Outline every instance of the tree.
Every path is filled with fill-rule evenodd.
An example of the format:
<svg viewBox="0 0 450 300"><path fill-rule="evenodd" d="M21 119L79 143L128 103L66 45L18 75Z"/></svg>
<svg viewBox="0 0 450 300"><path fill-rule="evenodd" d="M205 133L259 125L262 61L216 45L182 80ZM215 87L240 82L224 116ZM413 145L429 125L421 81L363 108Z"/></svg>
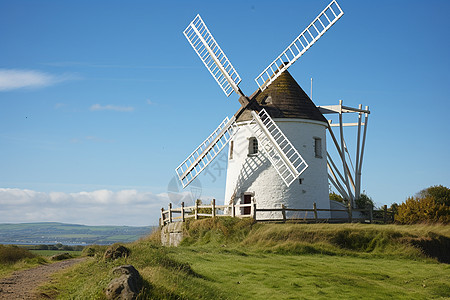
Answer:
<svg viewBox="0 0 450 300"><path fill-rule="evenodd" d="M435 185L437 186L432 186L421 191L417 194L421 197L431 196L436 202L440 204L444 204L448 206L450 206L450 189L445 187L441 185Z"/></svg>
<svg viewBox="0 0 450 300"><path fill-rule="evenodd" d="M330 192L329 195L329 199L332 200L343 203L345 203L343 197L340 195L334 192Z"/></svg>
<svg viewBox="0 0 450 300"><path fill-rule="evenodd" d="M355 200L356 207L359 209L367 209L372 208L373 210L374 204L374 203L372 199L367 195L363 193L362 193L359 198Z"/></svg>

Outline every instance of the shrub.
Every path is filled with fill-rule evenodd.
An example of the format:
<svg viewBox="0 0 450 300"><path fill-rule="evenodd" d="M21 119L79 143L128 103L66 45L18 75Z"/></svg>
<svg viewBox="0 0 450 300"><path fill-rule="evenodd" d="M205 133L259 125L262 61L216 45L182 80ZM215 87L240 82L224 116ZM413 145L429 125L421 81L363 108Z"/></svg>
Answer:
<svg viewBox="0 0 450 300"><path fill-rule="evenodd" d="M103 256L103 255L107 248L107 246L106 246L95 245L85 246L82 252L82 255L85 256L92 256L90 257L97 256Z"/></svg>
<svg viewBox="0 0 450 300"><path fill-rule="evenodd" d="M418 193L418 196L414 197L410 197L403 203L398 206L396 215L395 216L395 222L402 224L410 224L426 222L433 222L450 223L450 208L449 204L450 198L450 190L442 186L433 186Z"/></svg>
<svg viewBox="0 0 450 300"><path fill-rule="evenodd" d="M29 250L15 246L15 245L6 246L4 245L0 245L0 263L5 264L15 263L16 262L23 259L28 258L33 258L36 256L29 251Z"/></svg>

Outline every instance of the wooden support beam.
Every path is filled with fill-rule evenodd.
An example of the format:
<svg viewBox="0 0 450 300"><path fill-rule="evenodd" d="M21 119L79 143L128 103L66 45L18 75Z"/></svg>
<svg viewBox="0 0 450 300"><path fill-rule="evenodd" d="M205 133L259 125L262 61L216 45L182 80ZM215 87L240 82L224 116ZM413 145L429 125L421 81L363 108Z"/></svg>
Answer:
<svg viewBox="0 0 450 300"><path fill-rule="evenodd" d="M330 135L331 136L337 151L340 157L342 158L343 152L342 152L338 142L331 128L328 123L328 127ZM352 199L348 198L352 195L350 186L346 186L348 191L347 201ZM344 173L347 169L347 173L349 169L344 159L343 163L344 167ZM353 180L350 176L350 180L352 180L353 182ZM345 182L345 180L342 181ZM342 196L344 196L343 194Z"/></svg>
<svg viewBox="0 0 450 300"><path fill-rule="evenodd" d="M340 184L340 183L334 181L334 179L329 175L331 174L328 174L328 178L331 182L335 188L336 188L343 198L348 200L349 197L348 196L345 191Z"/></svg>
<svg viewBox="0 0 450 300"><path fill-rule="evenodd" d="M168 219L169 223L172 223L172 203L169 203L168 208Z"/></svg>
<svg viewBox="0 0 450 300"><path fill-rule="evenodd" d="M197 221L198 217L198 212L199 200L197 199L195 203L195 218Z"/></svg>
<svg viewBox="0 0 450 300"><path fill-rule="evenodd" d="M356 163L355 170L355 182L356 180L355 196L356 198L360 198L360 187L359 183L360 181L359 179L361 174L357 171L359 171L360 148L360 142L361 128L361 124L362 112L358 113L358 122L357 141L356 160L355 165ZM363 105L359 104L359 109L361 109Z"/></svg>
<svg viewBox="0 0 450 300"><path fill-rule="evenodd" d="M184 206L184 202L181 202L181 216L182 222L185 222L185 215Z"/></svg>
<svg viewBox="0 0 450 300"><path fill-rule="evenodd" d="M281 210L282 214L282 218L284 223L286 222L286 213L285 206L283 203L281 206L282 208L282 212Z"/></svg>
<svg viewBox="0 0 450 300"><path fill-rule="evenodd" d="M347 207L348 211L348 222L351 223L352 223L352 207L350 201L348 204L348 209Z"/></svg>
<svg viewBox="0 0 450 300"><path fill-rule="evenodd" d="M349 169L346 163L344 148L344 138L343 134L342 117L342 112L340 112L339 115L339 123L341 124L340 129L340 142L341 158L343 165L344 176L345 180L345 184L347 188L348 194L350 198L349 201L353 206L353 201L354 201L349 182L349 176L350 174ZM342 107L342 100L340 100L340 104Z"/></svg>
<svg viewBox="0 0 450 300"><path fill-rule="evenodd" d="M345 180L341 173L339 171L339 169L338 169L330 155L329 155L327 151L327 163L330 170L332 171L334 170L338 175L342 182L345 182ZM335 174L334 177L336 177ZM330 165L331 162L331 167ZM332 167L334 168L331 168ZM334 172L333 173L334 175ZM336 179L337 181L337 178Z"/></svg>
<svg viewBox="0 0 450 300"><path fill-rule="evenodd" d="M313 204L314 213L315 223L317 223L318 219L317 207L315 201Z"/></svg>
<svg viewBox="0 0 450 300"><path fill-rule="evenodd" d="M364 126L363 139L362 138L361 152L358 169L358 185L360 188L361 182L362 169L363 157L364 153L365 145L367 130L368 119L368 115L366 112L364 122L366 125ZM368 110L368 106L366 106L366 110Z"/></svg>

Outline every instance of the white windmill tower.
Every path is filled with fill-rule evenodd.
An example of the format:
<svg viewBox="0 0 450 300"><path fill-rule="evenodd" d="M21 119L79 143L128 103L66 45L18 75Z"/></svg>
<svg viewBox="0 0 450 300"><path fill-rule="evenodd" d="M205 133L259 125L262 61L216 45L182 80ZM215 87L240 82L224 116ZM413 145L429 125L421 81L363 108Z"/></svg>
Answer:
<svg viewBox="0 0 450 300"><path fill-rule="evenodd" d="M286 70L315 43L344 13L337 3L333 0L311 23L256 79L259 89L249 97L245 96L238 86L241 80L239 75L215 40L199 15L184 29L184 34L206 67L227 96L234 92L239 95L240 108L232 118L226 117L214 132L182 163L175 170L184 188L197 177L228 143L230 143L225 202L243 203L255 199L258 207L275 207L283 204L292 208L312 207L313 201L321 208L329 208L326 150L326 129L331 127L318 109ZM323 217L328 217L330 213L324 213Z"/></svg>

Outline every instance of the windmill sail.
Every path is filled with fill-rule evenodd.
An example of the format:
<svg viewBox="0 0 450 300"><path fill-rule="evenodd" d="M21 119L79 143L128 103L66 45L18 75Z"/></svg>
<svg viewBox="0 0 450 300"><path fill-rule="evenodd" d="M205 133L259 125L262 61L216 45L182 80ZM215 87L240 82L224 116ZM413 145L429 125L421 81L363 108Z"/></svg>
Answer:
<svg viewBox="0 0 450 300"><path fill-rule="evenodd" d="M206 67L227 96L228 96L234 91L239 94L238 84L240 83L241 79L239 75L218 44L199 15L198 14L183 32L185 36Z"/></svg>
<svg viewBox="0 0 450 300"><path fill-rule="evenodd" d="M308 50L332 25L337 22L344 13L336 1L337 0L333 0L310 24L274 61L258 76L255 80L261 90L262 91L276 79L280 74L286 70Z"/></svg>
<svg viewBox="0 0 450 300"><path fill-rule="evenodd" d="M192 182L208 165L220 152L227 144L237 131L238 127L235 121L234 115L230 120L227 116L213 133L198 147L193 152L187 159L176 168L176 173L184 188Z"/></svg>
<svg viewBox="0 0 450 300"><path fill-rule="evenodd" d="M251 128L255 135L261 148L267 155L270 161L284 182L288 187L308 166L306 162L263 108L258 114L254 111L251 112L253 117Z"/></svg>

